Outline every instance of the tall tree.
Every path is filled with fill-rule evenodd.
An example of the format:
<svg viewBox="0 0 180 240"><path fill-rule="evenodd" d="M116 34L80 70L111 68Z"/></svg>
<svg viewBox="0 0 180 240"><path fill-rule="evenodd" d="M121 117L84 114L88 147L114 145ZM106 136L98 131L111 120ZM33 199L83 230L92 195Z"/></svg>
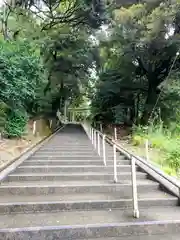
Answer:
<svg viewBox="0 0 180 240"><path fill-rule="evenodd" d="M109 52L109 60L106 61L104 70L111 69L115 70L115 77L119 82L119 88L123 89L126 84L126 91L129 91L129 97L132 94L138 96L138 92L144 95L144 100L141 123L145 124L150 118L158 100L161 92L160 86L167 78L172 70L178 66L174 65L174 61L179 62L179 57L177 54L179 50L179 19L180 5L178 1L170 1L162 2L156 1L156 4L136 4L126 8L121 8L120 10L116 10L114 16L114 25L111 29L111 35L109 45L111 46ZM136 85L136 92L132 89L134 84ZM119 94L119 103L121 98ZM142 87L142 84L147 87ZM120 72L122 74L116 74Z"/></svg>

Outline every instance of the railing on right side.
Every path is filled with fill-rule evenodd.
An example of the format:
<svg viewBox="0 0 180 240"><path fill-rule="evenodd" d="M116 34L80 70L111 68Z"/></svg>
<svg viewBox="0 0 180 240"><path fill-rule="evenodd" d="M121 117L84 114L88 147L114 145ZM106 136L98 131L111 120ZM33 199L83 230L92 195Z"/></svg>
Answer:
<svg viewBox="0 0 180 240"><path fill-rule="evenodd" d="M101 156L102 153L103 161L104 165L107 166L106 159L106 142L112 145L113 147L113 161L114 177L114 181L116 184L118 180L117 175L117 151L123 152L119 149L119 148L118 144L114 141L111 140L104 134L92 127L87 125L88 124L82 124L83 127L85 131L89 137L95 149L97 149L99 155ZM128 158L131 159L131 167L132 185L133 211L133 215L135 218L139 218L138 200L137 195L137 191L136 172L136 160L135 158L131 158L131 155L128 155ZM102 150L101 152L101 147L100 140L102 140ZM127 155L125 152L124 154L127 156Z"/></svg>
<svg viewBox="0 0 180 240"><path fill-rule="evenodd" d="M171 192L179 198L179 202L180 200L180 183L173 178L169 176L162 171L158 168L153 165L149 161L145 160L140 157L128 152L128 151L118 144L117 143L117 147L119 151L129 158L134 158L136 161L136 165L140 167L142 169L163 185ZM171 185L166 184L166 182L170 184Z"/></svg>
<svg viewBox="0 0 180 240"><path fill-rule="evenodd" d="M103 160L105 167L106 165L106 149L105 151L106 142L113 146L114 164L114 182L118 182L117 175L117 171L116 152L118 151L124 155L129 159L131 160L131 166L132 186L133 208L133 216L136 218L140 217L139 216L138 202L137 191L136 170L136 165L142 169L151 176L157 181L159 182L167 189L179 198L179 203L180 201L180 183L178 182L174 179L167 175L159 169L154 166L149 162L145 160L140 157L133 154L129 152L125 149L119 144L115 141L109 138L105 135L99 131L95 129L90 126L88 126L88 130L90 138L95 148L97 148L97 143L95 140L96 135L99 135L100 139L102 139L102 143L103 149L102 153L103 155Z"/></svg>

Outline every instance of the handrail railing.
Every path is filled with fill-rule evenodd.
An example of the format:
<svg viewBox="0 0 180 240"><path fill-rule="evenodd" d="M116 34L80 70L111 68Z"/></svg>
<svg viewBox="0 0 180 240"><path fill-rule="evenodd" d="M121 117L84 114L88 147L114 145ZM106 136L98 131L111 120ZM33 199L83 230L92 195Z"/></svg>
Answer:
<svg viewBox="0 0 180 240"><path fill-rule="evenodd" d="M136 156L132 153L130 153L125 149L118 144L116 142L117 148L118 149L127 156L129 156L133 157L138 161L142 163L144 165L145 165L152 170L162 177L166 180L168 181L175 186L175 187L180 188L180 184L179 184L173 179L167 175L166 175L160 170L154 167L151 163L146 160L146 161L141 158L138 156ZM113 143L113 140L112 141Z"/></svg>
<svg viewBox="0 0 180 240"><path fill-rule="evenodd" d="M83 127L85 131L89 137L95 149L97 149L99 155L101 156L101 148L100 139L102 139L102 152L104 165L106 166L106 152L105 143L110 141L111 142L110 144L113 145L113 153L114 165L113 163L114 171L114 181L116 184L118 180L117 177L117 158L116 151L118 150L120 151L118 146L116 142L115 141L111 141L110 140L107 136L94 128L85 124L82 124ZM136 173L136 166L135 168L136 163L136 159L132 157L131 162L131 167L132 185L133 204L133 215L135 218L139 218L138 200L137 196L137 192Z"/></svg>
<svg viewBox="0 0 180 240"><path fill-rule="evenodd" d="M178 183L173 179L167 175L166 175L159 169L158 169L149 162L146 159L146 161L140 157L133 154L128 151L121 146L114 140L110 138L104 134L90 126L89 127L89 132L93 132L93 134L90 134L92 142L95 148L97 148L97 144L95 138L98 134L98 138L103 140L102 141L103 152L102 150L104 166L105 165L106 167L106 157L105 142L107 142L111 145L113 146L114 169L114 182L118 182L117 175L117 171L116 152L117 150L123 154L129 159L131 160L131 169L132 183L133 203L134 217L138 218L139 216L138 202L137 193L136 171L136 165L142 168L146 168L152 172L153 173L157 174L158 178L159 176L164 180L165 180L171 184L178 189L178 192L174 192L174 193L180 200L180 184ZM101 156L101 151L98 146L98 152ZM172 188L171 191L173 192Z"/></svg>
<svg viewBox="0 0 180 240"><path fill-rule="evenodd" d="M119 145L121 144L116 143L117 150L118 150L126 156L127 156L127 158L131 159L132 157L136 159L136 164L141 167L140 164L144 165L145 166L168 182L177 188L178 188L178 192L174 192L175 196L176 194L179 199L180 199L180 183L176 182L174 179L169 176L165 174L159 169L152 165L149 161L145 160L138 156L134 155L134 154L129 152L121 146ZM112 139L108 137L106 139L107 143L108 142L112 145L113 145L115 141Z"/></svg>

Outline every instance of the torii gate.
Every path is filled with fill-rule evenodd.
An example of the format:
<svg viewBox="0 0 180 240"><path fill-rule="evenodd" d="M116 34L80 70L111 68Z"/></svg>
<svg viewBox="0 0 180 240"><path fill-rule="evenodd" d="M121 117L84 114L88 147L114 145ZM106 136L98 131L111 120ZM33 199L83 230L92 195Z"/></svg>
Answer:
<svg viewBox="0 0 180 240"><path fill-rule="evenodd" d="M83 118L84 117L87 117L82 115L89 115L87 114L90 113L90 109L88 107L84 108L72 108L74 107L70 108L72 107L68 108L67 109L64 115L68 122L72 122L75 123L80 121L81 119L78 119L78 117L81 117L79 116L77 116L77 114L81 114L81 116ZM82 119L83 121L84 119ZM84 113L82 114L81 113Z"/></svg>
<svg viewBox="0 0 180 240"><path fill-rule="evenodd" d="M65 103L64 110L64 114L62 114L58 109L56 116L57 114L58 119L63 122L66 123L70 122L75 123L77 123L85 119L90 113L90 108L88 107L68 107L68 105L69 104ZM77 115L78 113L79 115L79 116Z"/></svg>

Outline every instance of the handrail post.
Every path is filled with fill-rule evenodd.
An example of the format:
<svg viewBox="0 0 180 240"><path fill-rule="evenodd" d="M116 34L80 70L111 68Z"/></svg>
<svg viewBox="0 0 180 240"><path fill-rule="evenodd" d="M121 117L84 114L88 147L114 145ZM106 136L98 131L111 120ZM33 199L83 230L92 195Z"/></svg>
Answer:
<svg viewBox="0 0 180 240"><path fill-rule="evenodd" d="M149 161L149 143L147 138L145 142L146 156L146 160Z"/></svg>
<svg viewBox="0 0 180 240"><path fill-rule="evenodd" d="M114 131L114 138L116 142L117 140L117 128L115 126Z"/></svg>
<svg viewBox="0 0 180 240"><path fill-rule="evenodd" d="M92 130L91 135L91 139L93 145L94 142L94 130L95 129L91 128L91 132Z"/></svg>
<svg viewBox="0 0 180 240"><path fill-rule="evenodd" d="M133 197L132 195L133 199L133 214L135 218L139 218L138 200L137 195L137 188L136 173L136 159L133 157L131 157L131 168L132 184L132 193Z"/></svg>
<svg viewBox="0 0 180 240"><path fill-rule="evenodd" d="M92 138L92 129L90 125L89 130L89 137L91 141Z"/></svg>
<svg viewBox="0 0 180 240"><path fill-rule="evenodd" d="M105 167L106 165L106 156L105 143L105 137L107 136L103 135L102 139L103 151L103 160Z"/></svg>
<svg viewBox="0 0 180 240"><path fill-rule="evenodd" d="M114 182L117 183L117 165L116 152L116 146L114 143L113 148L114 162Z"/></svg>
<svg viewBox="0 0 180 240"><path fill-rule="evenodd" d="M98 148L98 153L100 157L100 136L99 132L97 132L97 136Z"/></svg>
<svg viewBox="0 0 180 240"><path fill-rule="evenodd" d="M94 128L94 146L96 150L96 130Z"/></svg>

